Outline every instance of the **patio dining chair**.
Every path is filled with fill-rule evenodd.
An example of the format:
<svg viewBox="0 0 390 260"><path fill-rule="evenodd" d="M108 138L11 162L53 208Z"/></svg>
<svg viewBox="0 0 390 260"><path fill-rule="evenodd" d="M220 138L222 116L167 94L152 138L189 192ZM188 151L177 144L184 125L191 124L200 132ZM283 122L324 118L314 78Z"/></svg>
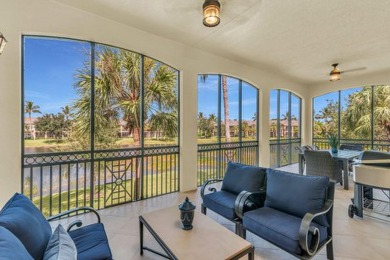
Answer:
<svg viewBox="0 0 390 260"><path fill-rule="evenodd" d="M299 146L295 147L295 151L296 149L299 153L304 154L304 151L309 150L319 150L319 148L315 145L306 145L302 146ZM306 161L305 163L305 158L303 155L303 162L302 160L303 164L302 165L303 169L304 169Z"/></svg>
<svg viewBox="0 0 390 260"><path fill-rule="evenodd" d="M332 158L331 154L327 151L319 151L305 150L304 155L306 162L306 175L319 176L326 176L333 180L342 184L342 170L340 165L337 161Z"/></svg>
<svg viewBox="0 0 390 260"><path fill-rule="evenodd" d="M341 150L350 150L363 151L363 145L359 144L341 144L339 148ZM350 160L349 163L349 168L348 170L350 174L353 172L353 166L352 164L353 160Z"/></svg>

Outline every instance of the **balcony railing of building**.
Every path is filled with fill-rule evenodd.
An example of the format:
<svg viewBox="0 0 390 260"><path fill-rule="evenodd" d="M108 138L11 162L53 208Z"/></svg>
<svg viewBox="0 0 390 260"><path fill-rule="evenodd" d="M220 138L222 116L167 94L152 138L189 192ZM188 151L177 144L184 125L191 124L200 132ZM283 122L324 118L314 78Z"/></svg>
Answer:
<svg viewBox="0 0 390 260"><path fill-rule="evenodd" d="M258 145L258 141L251 141L247 142L235 142L225 143L203 144L198 144L197 176L197 185L199 186L203 184L207 179L216 178L223 178L227 164L230 161L239 162L245 164L254 165L258 165L259 152Z"/></svg>
<svg viewBox="0 0 390 260"><path fill-rule="evenodd" d="M85 206L90 206L100 209L179 191L179 146L164 146L164 147L140 148L113 150L102 150L94 152L72 152L54 153L26 154L23 159L22 190L47 217L74 207Z"/></svg>
<svg viewBox="0 0 390 260"><path fill-rule="evenodd" d="M363 150L376 150L386 152L390 152L390 140L384 140L364 139L340 139L340 144L358 144L363 146ZM313 138L313 145L315 145L320 149L330 149L327 138Z"/></svg>
<svg viewBox="0 0 390 260"><path fill-rule="evenodd" d="M301 144L301 139L299 138L293 138L291 139L270 140L270 164L271 168L276 168L284 166L291 164L298 163L298 155L297 151L294 147L299 147Z"/></svg>

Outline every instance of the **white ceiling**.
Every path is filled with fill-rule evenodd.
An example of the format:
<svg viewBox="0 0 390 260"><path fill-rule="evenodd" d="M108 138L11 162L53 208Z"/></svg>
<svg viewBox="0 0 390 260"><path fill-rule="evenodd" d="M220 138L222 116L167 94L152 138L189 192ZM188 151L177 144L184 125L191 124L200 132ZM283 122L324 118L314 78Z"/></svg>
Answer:
<svg viewBox="0 0 390 260"><path fill-rule="evenodd" d="M347 78L390 70L390 0L221 0L221 24L214 28L208 28L202 25L202 0L55 0L57 1L169 39L177 41L260 69L274 71L292 78L303 84L315 84L327 81L331 63L339 62L341 71L365 66L368 69L343 74L342 77Z"/></svg>

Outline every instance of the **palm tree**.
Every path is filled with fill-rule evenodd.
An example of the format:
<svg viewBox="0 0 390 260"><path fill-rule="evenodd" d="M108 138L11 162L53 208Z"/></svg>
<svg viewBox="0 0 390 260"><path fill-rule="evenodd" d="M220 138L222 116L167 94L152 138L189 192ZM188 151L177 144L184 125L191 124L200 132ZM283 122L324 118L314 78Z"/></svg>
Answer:
<svg viewBox="0 0 390 260"><path fill-rule="evenodd" d="M41 113L39 105L34 105L34 102L32 101L25 101L25 113L28 114L29 118L29 127L28 131L31 135L32 133L32 113ZM36 138L35 133L33 136L34 140Z"/></svg>
<svg viewBox="0 0 390 260"><path fill-rule="evenodd" d="M71 109L68 105L64 107L61 107L61 111L63 115L64 113L65 119L67 122L72 115L71 110Z"/></svg>
<svg viewBox="0 0 390 260"><path fill-rule="evenodd" d="M222 87L224 106L224 120L225 134L225 138L226 142L230 142L231 141L230 134L230 117L228 99L228 93L227 80L227 76L223 75L222 76ZM207 74L203 74L201 75L201 79L204 83L205 82L208 76Z"/></svg>
<svg viewBox="0 0 390 260"><path fill-rule="evenodd" d="M143 74L140 68L142 63L142 57L138 54L123 50L116 50L107 47L99 50L95 64L96 72L94 81L95 91L94 95L95 111L95 140L103 142L116 135L119 119L125 120L126 127L133 139L135 148L141 146L141 112L145 123L152 130L160 130L167 136L172 137L177 135L178 130L177 109L176 74L173 69L150 58L143 58ZM90 67L87 62L83 69L78 72L76 89L80 97L74 104L75 112L74 120L75 131L81 138L89 133L89 123L90 111ZM135 198L140 198L140 178L141 170L138 166L135 181ZM141 111L141 84L144 90L143 103L143 111Z"/></svg>
<svg viewBox="0 0 390 260"><path fill-rule="evenodd" d="M225 129L225 140L226 142L230 142L231 141L230 130L230 117L228 99L228 93L227 82L227 78L226 76L222 76L222 85L224 109L224 113Z"/></svg>
<svg viewBox="0 0 390 260"><path fill-rule="evenodd" d="M371 87L365 87L360 91L354 93L349 96L347 102L347 108L343 113L343 120L346 126L346 130L362 137L367 138L390 140L390 86L383 85L374 87L374 96L371 92ZM374 132L377 138L371 136L371 122L372 118L371 114L373 114L374 126ZM374 97L374 110L371 112L372 96Z"/></svg>
<svg viewBox="0 0 390 260"><path fill-rule="evenodd" d="M72 117L71 109L67 104L65 107L61 107L61 113L63 114L65 121L64 119L64 123L62 131L62 137L64 137L64 135L65 131L69 129L71 124L70 121L69 122L71 115ZM69 133L68 134L69 136Z"/></svg>

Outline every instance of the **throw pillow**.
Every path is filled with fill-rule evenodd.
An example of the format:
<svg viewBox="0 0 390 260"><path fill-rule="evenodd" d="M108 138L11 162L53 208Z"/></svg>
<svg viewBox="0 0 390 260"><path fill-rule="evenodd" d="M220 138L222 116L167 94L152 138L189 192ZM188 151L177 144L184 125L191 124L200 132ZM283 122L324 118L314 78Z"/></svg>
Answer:
<svg viewBox="0 0 390 260"><path fill-rule="evenodd" d="M43 260L55 260L66 259L68 260L77 259L77 250L75 245L72 239L62 226L63 225L59 224L51 236L49 241L44 255Z"/></svg>

